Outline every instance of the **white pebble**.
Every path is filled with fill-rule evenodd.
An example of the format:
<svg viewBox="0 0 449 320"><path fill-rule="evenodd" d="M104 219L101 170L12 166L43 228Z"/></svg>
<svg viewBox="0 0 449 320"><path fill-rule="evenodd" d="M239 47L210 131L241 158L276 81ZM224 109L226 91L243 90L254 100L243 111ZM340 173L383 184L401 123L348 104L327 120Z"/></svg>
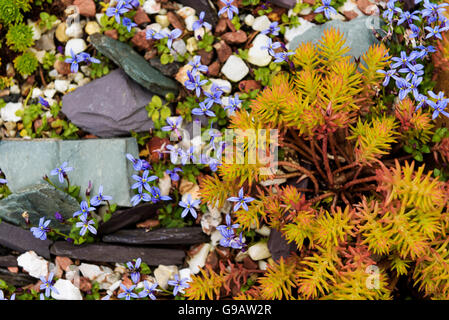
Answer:
<svg viewBox="0 0 449 320"><path fill-rule="evenodd" d="M249 68L241 58L235 55L231 55L223 66L221 70L222 73L230 80L234 82L237 82L243 79L249 72Z"/></svg>
<svg viewBox="0 0 449 320"><path fill-rule="evenodd" d="M256 18L255 19L252 25L253 30L258 31L262 31L268 29L270 26L271 22L267 16L265 15L263 15Z"/></svg>

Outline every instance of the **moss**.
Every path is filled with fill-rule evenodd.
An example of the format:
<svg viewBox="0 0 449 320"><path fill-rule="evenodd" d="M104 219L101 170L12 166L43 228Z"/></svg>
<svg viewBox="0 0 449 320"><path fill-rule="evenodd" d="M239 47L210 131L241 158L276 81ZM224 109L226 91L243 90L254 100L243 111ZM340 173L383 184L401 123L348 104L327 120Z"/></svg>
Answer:
<svg viewBox="0 0 449 320"><path fill-rule="evenodd" d="M25 52L25 53L19 56L14 59L14 66L17 71L22 75L30 75L34 73L38 66L38 61L34 54L30 52Z"/></svg>
<svg viewBox="0 0 449 320"><path fill-rule="evenodd" d="M31 27L21 23L10 27L6 36L6 43L12 50L17 51L23 52L25 51L34 44L33 35L33 31Z"/></svg>

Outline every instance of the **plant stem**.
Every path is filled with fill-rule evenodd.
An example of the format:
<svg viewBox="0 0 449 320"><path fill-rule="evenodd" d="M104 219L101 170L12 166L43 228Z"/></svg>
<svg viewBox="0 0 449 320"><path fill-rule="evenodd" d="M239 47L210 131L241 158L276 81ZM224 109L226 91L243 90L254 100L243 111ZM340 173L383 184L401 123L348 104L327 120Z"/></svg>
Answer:
<svg viewBox="0 0 449 320"><path fill-rule="evenodd" d="M322 147L323 157L324 166L326 171L327 177L330 186L331 188L334 184L333 176L330 168L329 161L327 154L328 136L326 135L323 139Z"/></svg>
<svg viewBox="0 0 449 320"><path fill-rule="evenodd" d="M377 180L377 176L370 176L372 177L368 177L351 181L344 185L343 188L343 189L347 189L352 186L354 185L363 183L368 182L375 181Z"/></svg>
<svg viewBox="0 0 449 320"><path fill-rule="evenodd" d="M318 193L319 189L319 185L318 182L315 177L310 171L298 164L295 164L284 161L281 161L276 164L294 168L305 174L311 179L313 183L315 188L315 192Z"/></svg>

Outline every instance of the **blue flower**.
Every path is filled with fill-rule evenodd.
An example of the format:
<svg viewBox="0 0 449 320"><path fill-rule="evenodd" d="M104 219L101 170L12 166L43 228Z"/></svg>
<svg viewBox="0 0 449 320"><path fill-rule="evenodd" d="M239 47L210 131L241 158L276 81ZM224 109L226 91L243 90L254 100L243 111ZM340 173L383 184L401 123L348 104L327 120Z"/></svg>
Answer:
<svg viewBox="0 0 449 320"><path fill-rule="evenodd" d="M407 73L406 78L407 81L409 81L415 76L420 76L424 75L424 66L421 64L411 65L413 64L407 64L407 67L399 70L400 73Z"/></svg>
<svg viewBox="0 0 449 320"><path fill-rule="evenodd" d="M205 104L211 104L215 103L220 105L222 104L221 97L224 92L223 91L219 86L214 83L213 83L210 90L212 92L211 93L204 91L204 96L205 94L206 98L204 101Z"/></svg>
<svg viewBox="0 0 449 320"><path fill-rule="evenodd" d="M177 116L174 120L171 118L167 118L166 121L168 125L169 126L164 126L160 129L163 131L167 132L171 131L175 132L178 136L178 138L182 136L181 135L179 131L183 118L180 115L178 118Z"/></svg>
<svg viewBox="0 0 449 320"><path fill-rule="evenodd" d="M415 14L419 14L419 11L415 11L412 13L409 12L409 11L405 11L401 13L400 18L397 23L399 25L407 21L407 22L410 26L413 22L413 20L415 20L419 21L421 19Z"/></svg>
<svg viewBox="0 0 449 320"><path fill-rule="evenodd" d="M394 14L403 12L401 11L403 10L395 6L395 1L390 0L387 4L387 8L382 15L384 19L387 19L391 24Z"/></svg>
<svg viewBox="0 0 449 320"><path fill-rule="evenodd" d="M88 229L92 234L96 235L97 233L97 231L93 225L96 223L92 220L87 220L87 219L83 214L80 218L81 222L77 222L75 226L78 228L81 228L80 233L81 236L84 236Z"/></svg>
<svg viewBox="0 0 449 320"><path fill-rule="evenodd" d="M7 184L8 183L7 179L0 178L0 184Z"/></svg>
<svg viewBox="0 0 449 320"><path fill-rule="evenodd" d="M201 62L201 56L197 55L188 63L188 64L192 66L193 67L191 71L192 74L196 74L198 70L199 71L202 72L206 72L208 71L208 67L206 65L202 65Z"/></svg>
<svg viewBox="0 0 449 320"><path fill-rule="evenodd" d="M215 113L209 109L212 107L212 103L208 103L207 105L204 101L199 103L199 108L195 108L191 110L192 114L199 116L206 115L204 116L215 117Z"/></svg>
<svg viewBox="0 0 449 320"><path fill-rule="evenodd" d="M419 96L415 96L415 100L419 102L419 103L416 107L415 111L419 109L425 105L427 104L427 97L425 95L421 94L417 95Z"/></svg>
<svg viewBox="0 0 449 320"><path fill-rule="evenodd" d="M168 145L167 144L166 149L170 151L165 151L165 153L170 153L170 159L173 164L176 164L177 162L178 157L182 155L182 149L179 148L172 145Z"/></svg>
<svg viewBox="0 0 449 320"><path fill-rule="evenodd" d="M124 1L119 1L116 6L117 7L109 7L106 11L106 16L110 17L114 17L117 23L120 24L121 15L129 11L129 7L127 7Z"/></svg>
<svg viewBox="0 0 449 320"><path fill-rule="evenodd" d="M261 50L267 49L269 53L271 56L275 56L275 52L274 50L281 47L281 43L277 42L273 43L271 38L268 38L268 42L266 46L261 46Z"/></svg>
<svg viewBox="0 0 449 320"><path fill-rule="evenodd" d="M445 3L439 4L433 3L427 0L425 0L424 3L424 9L421 11L422 17L427 17L427 21L428 23L432 23L436 21L444 12L445 11L444 7L449 5L449 4Z"/></svg>
<svg viewBox="0 0 449 320"><path fill-rule="evenodd" d="M137 258L139 259L136 259L135 263L131 261L127 262L126 265L128 269L131 273L131 279L136 285L140 280L140 270L141 262L142 262L141 258Z"/></svg>
<svg viewBox="0 0 449 320"><path fill-rule="evenodd" d="M136 287L136 285L133 285L128 288L124 285L121 283L120 285L124 292L121 293L116 296L120 299L125 298L126 300L130 300L132 298L139 298L139 296L135 293L133 291Z"/></svg>
<svg viewBox="0 0 449 320"><path fill-rule="evenodd" d="M329 4L331 4L331 0L323 0L322 3L323 5L319 7L313 12L318 13L324 12L325 17L328 19L332 18L331 17L331 14L337 14L337 11Z"/></svg>
<svg viewBox="0 0 449 320"><path fill-rule="evenodd" d="M274 62L276 63L280 63L286 61L287 63L289 59L288 56L296 54L293 52L277 52L279 53L275 53L274 58L275 58Z"/></svg>
<svg viewBox="0 0 449 320"><path fill-rule="evenodd" d="M420 35L421 29L415 25L414 24L410 24L409 26L411 31L413 32L409 35L409 38L418 38Z"/></svg>
<svg viewBox="0 0 449 320"><path fill-rule="evenodd" d="M4 295L3 291L1 289L0 292L0 301L9 300L5 298ZM10 300L15 300L15 293L10 296Z"/></svg>
<svg viewBox="0 0 449 320"><path fill-rule="evenodd" d="M48 102L43 98L41 97L39 97L39 104L40 104L44 107L48 108L50 106Z"/></svg>
<svg viewBox="0 0 449 320"><path fill-rule="evenodd" d="M138 189L138 193L142 193L144 187L147 191L151 192L151 188L149 184L147 183L157 180L158 178L157 176L153 175L149 177L149 171L145 170L143 173L142 177L141 177L137 175L132 175L132 178L137 181L137 182L132 185L131 189Z"/></svg>
<svg viewBox="0 0 449 320"><path fill-rule="evenodd" d="M209 81L207 80L201 80L199 75L194 76L190 71L187 71L187 75L189 79L185 81L184 86L189 90L195 90L196 92L196 96L200 98L202 87L204 85Z"/></svg>
<svg viewBox="0 0 449 320"><path fill-rule="evenodd" d="M192 27L194 31L195 31L200 28L203 27L206 29L211 30L212 28L212 27L209 23L204 21L205 16L205 12L203 10L199 15L199 20L198 20L194 22Z"/></svg>
<svg viewBox="0 0 449 320"><path fill-rule="evenodd" d="M229 99L228 106L227 104L224 108L225 110L229 109L232 113L236 111L236 110L240 108L240 104L242 103L242 100L239 99L239 94L238 96L237 92L233 98L230 97Z"/></svg>
<svg viewBox="0 0 449 320"><path fill-rule="evenodd" d="M153 300L156 300L156 298L154 294L155 291L157 291L156 289L158 285L159 284L155 283L150 286L149 282L146 280L142 283L144 283L144 290L143 290L139 293L139 297L142 298L148 297L147 296Z"/></svg>
<svg viewBox="0 0 449 320"><path fill-rule="evenodd" d="M58 175L60 183L62 183L64 182L64 178L68 172L72 171L73 169L72 167L68 167L67 168L68 162L64 162L59 168L54 169L51 171L51 175Z"/></svg>
<svg viewBox="0 0 449 320"><path fill-rule="evenodd" d="M176 28L166 35L167 39L168 39L167 44L167 46L170 50L172 45L172 44L174 40L181 36L182 32L181 30Z"/></svg>
<svg viewBox="0 0 449 320"><path fill-rule="evenodd" d="M423 79L422 77L418 77L416 74L414 77L409 80L407 80L407 82L409 86L410 91L412 92L415 97L419 95L418 87L422 81Z"/></svg>
<svg viewBox="0 0 449 320"><path fill-rule="evenodd" d="M184 165L190 160L191 160L193 164L196 160L194 155L195 149L195 148L196 147L192 146L187 150L189 151L185 151L181 149L179 149L179 151L181 159L181 164Z"/></svg>
<svg viewBox="0 0 449 320"><path fill-rule="evenodd" d="M222 234L223 237L220 240L220 245L224 247L230 247L236 249L242 249L245 245L243 242L243 233L240 233L239 237L236 236L233 231L224 231Z"/></svg>
<svg viewBox="0 0 449 320"><path fill-rule="evenodd" d="M162 39L163 37L163 35L160 39L159 36L156 36L157 33L159 35L155 30L151 29L147 29L146 32L146 39L149 40L155 40Z"/></svg>
<svg viewBox="0 0 449 320"><path fill-rule="evenodd" d="M134 207L142 201L147 202L151 201L151 196L147 193L140 193L135 195L131 198L131 202Z"/></svg>
<svg viewBox="0 0 449 320"><path fill-rule="evenodd" d="M272 22L269 27L269 28L262 31L261 30L261 34L270 34L274 36L277 36L279 34L280 28L279 26L278 28L278 22Z"/></svg>
<svg viewBox="0 0 449 320"><path fill-rule="evenodd" d="M401 51L400 56L401 57L392 57L392 60L396 62L390 66L392 67L390 68L395 69L401 67L401 66L406 67L408 62L409 63L412 62L414 60L415 56L410 56L408 57L405 51Z"/></svg>
<svg viewBox="0 0 449 320"><path fill-rule="evenodd" d="M160 189L157 187L152 187L151 194L151 201L154 203L156 203L160 201L160 200L167 201L168 201L173 199L169 196L165 196L161 195Z"/></svg>
<svg viewBox="0 0 449 320"><path fill-rule="evenodd" d="M182 172L184 171L180 168L175 167L173 170L166 169L168 170L164 171L170 176L171 180L176 181L177 181L181 178L180 177L177 172Z"/></svg>
<svg viewBox="0 0 449 320"><path fill-rule="evenodd" d="M39 223L39 227L33 227L29 230L33 233L33 236L37 238L42 240L46 240L47 238L47 234L50 230L50 228L48 228L49 223L50 225L51 220L47 220L46 222L44 217L41 217Z"/></svg>
<svg viewBox="0 0 449 320"><path fill-rule="evenodd" d="M180 290L188 288L190 286L186 283L190 280L188 278L184 278L180 279L179 278L177 274L175 274L174 277L176 279L172 280L169 280L167 283L175 288L173 290L173 294L175 297Z"/></svg>
<svg viewBox="0 0 449 320"><path fill-rule="evenodd" d="M85 52L82 52L78 54L77 57L79 61L80 62L97 63L97 64L101 63L101 61L97 59L90 56L91 55Z"/></svg>
<svg viewBox="0 0 449 320"><path fill-rule="evenodd" d="M439 26L435 26L434 28L427 26L424 28L429 32L426 36L425 38L427 39L433 37L435 37L441 40L442 40L442 37L440 33L441 32L446 30L439 29L441 28ZM445 29L444 27L443 29Z"/></svg>
<svg viewBox="0 0 449 320"><path fill-rule="evenodd" d="M73 73L77 73L79 69L79 63L82 62L82 59L81 62L79 57L79 56L74 53L72 48L71 50L70 48L71 53L71 57L66 59L65 58L65 63L71 64L71 72Z"/></svg>
<svg viewBox="0 0 449 320"><path fill-rule="evenodd" d="M130 153L126 154L126 158L133 163L133 167L135 171L139 171L142 170L144 165L143 160L134 158Z"/></svg>
<svg viewBox="0 0 449 320"><path fill-rule="evenodd" d="M238 227L241 225L237 224L232 224L231 218L229 214L227 214L225 220L226 218L226 225L220 225L215 228L220 231L220 233L224 236L226 232L230 232L234 233L234 229L240 228Z"/></svg>
<svg viewBox="0 0 449 320"><path fill-rule="evenodd" d="M98 195L94 197L93 198L91 201L91 205L95 206L99 206L100 205L102 201L108 201L112 200L112 198L111 196L103 195L103 187L104 186L100 185Z"/></svg>
<svg viewBox="0 0 449 320"><path fill-rule="evenodd" d="M237 202L234 206L234 212L236 212L241 206L245 211L249 211L248 210L247 202L248 203L252 201L255 200L254 198L250 197L244 197L244 192L242 187L239 191L238 197L231 197L227 199L228 201L233 202Z"/></svg>
<svg viewBox="0 0 449 320"><path fill-rule="evenodd" d="M181 200L178 205L184 208L185 208L182 212L181 217L183 218L190 212L194 219L195 218L196 220L197 216L197 213L195 209L195 207L199 205L202 202L199 200L193 200L190 194L187 194L186 201L187 202L185 202Z"/></svg>
<svg viewBox="0 0 449 320"><path fill-rule="evenodd" d="M127 29L129 33L130 32L133 27L137 27L137 24L132 21L131 19L124 17L122 23Z"/></svg>
<svg viewBox="0 0 449 320"><path fill-rule="evenodd" d="M52 271L48 276L47 280L45 277L40 277L40 279L42 283L40 286L40 290L45 290L45 295L46 297L50 297L51 292L53 292L57 294L59 294L58 290L53 286L53 280L54 274Z"/></svg>
<svg viewBox="0 0 449 320"><path fill-rule="evenodd" d="M439 115L440 113L447 117L449 117L449 113L443 110L447 107L447 106L449 102L449 99L445 99L445 100L435 102L430 100L427 101L427 104L434 109L434 111L432 115L432 120L436 119Z"/></svg>
<svg viewBox="0 0 449 320"><path fill-rule="evenodd" d="M234 12L237 16L239 13L239 11L237 7L231 4L235 1L233 0L220 0L225 6L219 10L218 15L219 16L224 15L222 14L227 13L228 19L232 20L233 18L233 16Z"/></svg>
<svg viewBox="0 0 449 320"><path fill-rule="evenodd" d="M388 85L391 78L392 76L393 78L397 70L391 69L387 71L381 70L377 70L378 74L379 73L385 74L385 77L382 85L385 86L387 86Z"/></svg>
<svg viewBox="0 0 449 320"><path fill-rule="evenodd" d="M396 81L396 86L399 90L399 99L402 100L407 96L411 89L410 88L410 84L407 80L402 78L398 78Z"/></svg>
<svg viewBox="0 0 449 320"><path fill-rule="evenodd" d="M82 209L78 211L73 214L73 217L77 217L77 216L81 215L85 217L87 217L90 211L95 211L95 208L89 206L87 202L83 200L80 204L80 209Z"/></svg>

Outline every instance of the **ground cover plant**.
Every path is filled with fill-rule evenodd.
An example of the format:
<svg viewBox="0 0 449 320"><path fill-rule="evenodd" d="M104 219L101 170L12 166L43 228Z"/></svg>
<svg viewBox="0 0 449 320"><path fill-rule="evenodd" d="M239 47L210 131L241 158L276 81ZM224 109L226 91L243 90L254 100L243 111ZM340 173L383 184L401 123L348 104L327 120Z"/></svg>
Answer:
<svg viewBox="0 0 449 320"><path fill-rule="evenodd" d="M145 299L330 300L449 299L448 243L449 219L449 122L447 68L449 19L446 2L418 1L291 1L287 6L279 1L240 0L214 0L215 7L192 8L170 0L70 1L0 1L0 135L9 143L47 138L77 143L130 138L139 150L118 153L127 168L125 181L98 183L92 170L85 185L77 184L88 164L67 156L41 174L40 184L75 203L68 216L61 209L54 212L14 213L20 222L12 222L10 215L0 216L5 224L14 224L32 234L35 241L53 246L47 258L36 257L37 247L8 248L0 233L0 263L8 277L0 275L0 297L13 300L50 299ZM80 257L72 252L58 253L57 245L84 248L114 243L129 249L129 233L146 239L141 245L151 250L158 243L182 253L182 262L161 263L136 255L121 261ZM0 205L21 195L15 186L19 178L8 174L6 156L0 153ZM117 110L102 113L101 99L112 105L118 97L93 85L99 81L116 77L121 68L122 86L113 90L127 97ZM181 239L179 243L150 242L147 237L158 232L173 233L200 228L201 240ZM26 285L14 283L14 275L27 273L32 277ZM357 41L346 26L358 22L355 30L367 36ZM148 65L155 67L146 72L159 80L152 82L139 72ZM75 113L93 101L85 119ZM113 117L134 103L136 108L121 118ZM69 107L71 95L77 97L74 110ZM78 93L92 85L93 95ZM126 185L129 189L117 193L115 185ZM125 206L120 198L126 191L130 196ZM44 265L44 271L36 273L36 265ZM113 87L112 80L101 87ZM155 213L143 218L143 211Z"/></svg>

